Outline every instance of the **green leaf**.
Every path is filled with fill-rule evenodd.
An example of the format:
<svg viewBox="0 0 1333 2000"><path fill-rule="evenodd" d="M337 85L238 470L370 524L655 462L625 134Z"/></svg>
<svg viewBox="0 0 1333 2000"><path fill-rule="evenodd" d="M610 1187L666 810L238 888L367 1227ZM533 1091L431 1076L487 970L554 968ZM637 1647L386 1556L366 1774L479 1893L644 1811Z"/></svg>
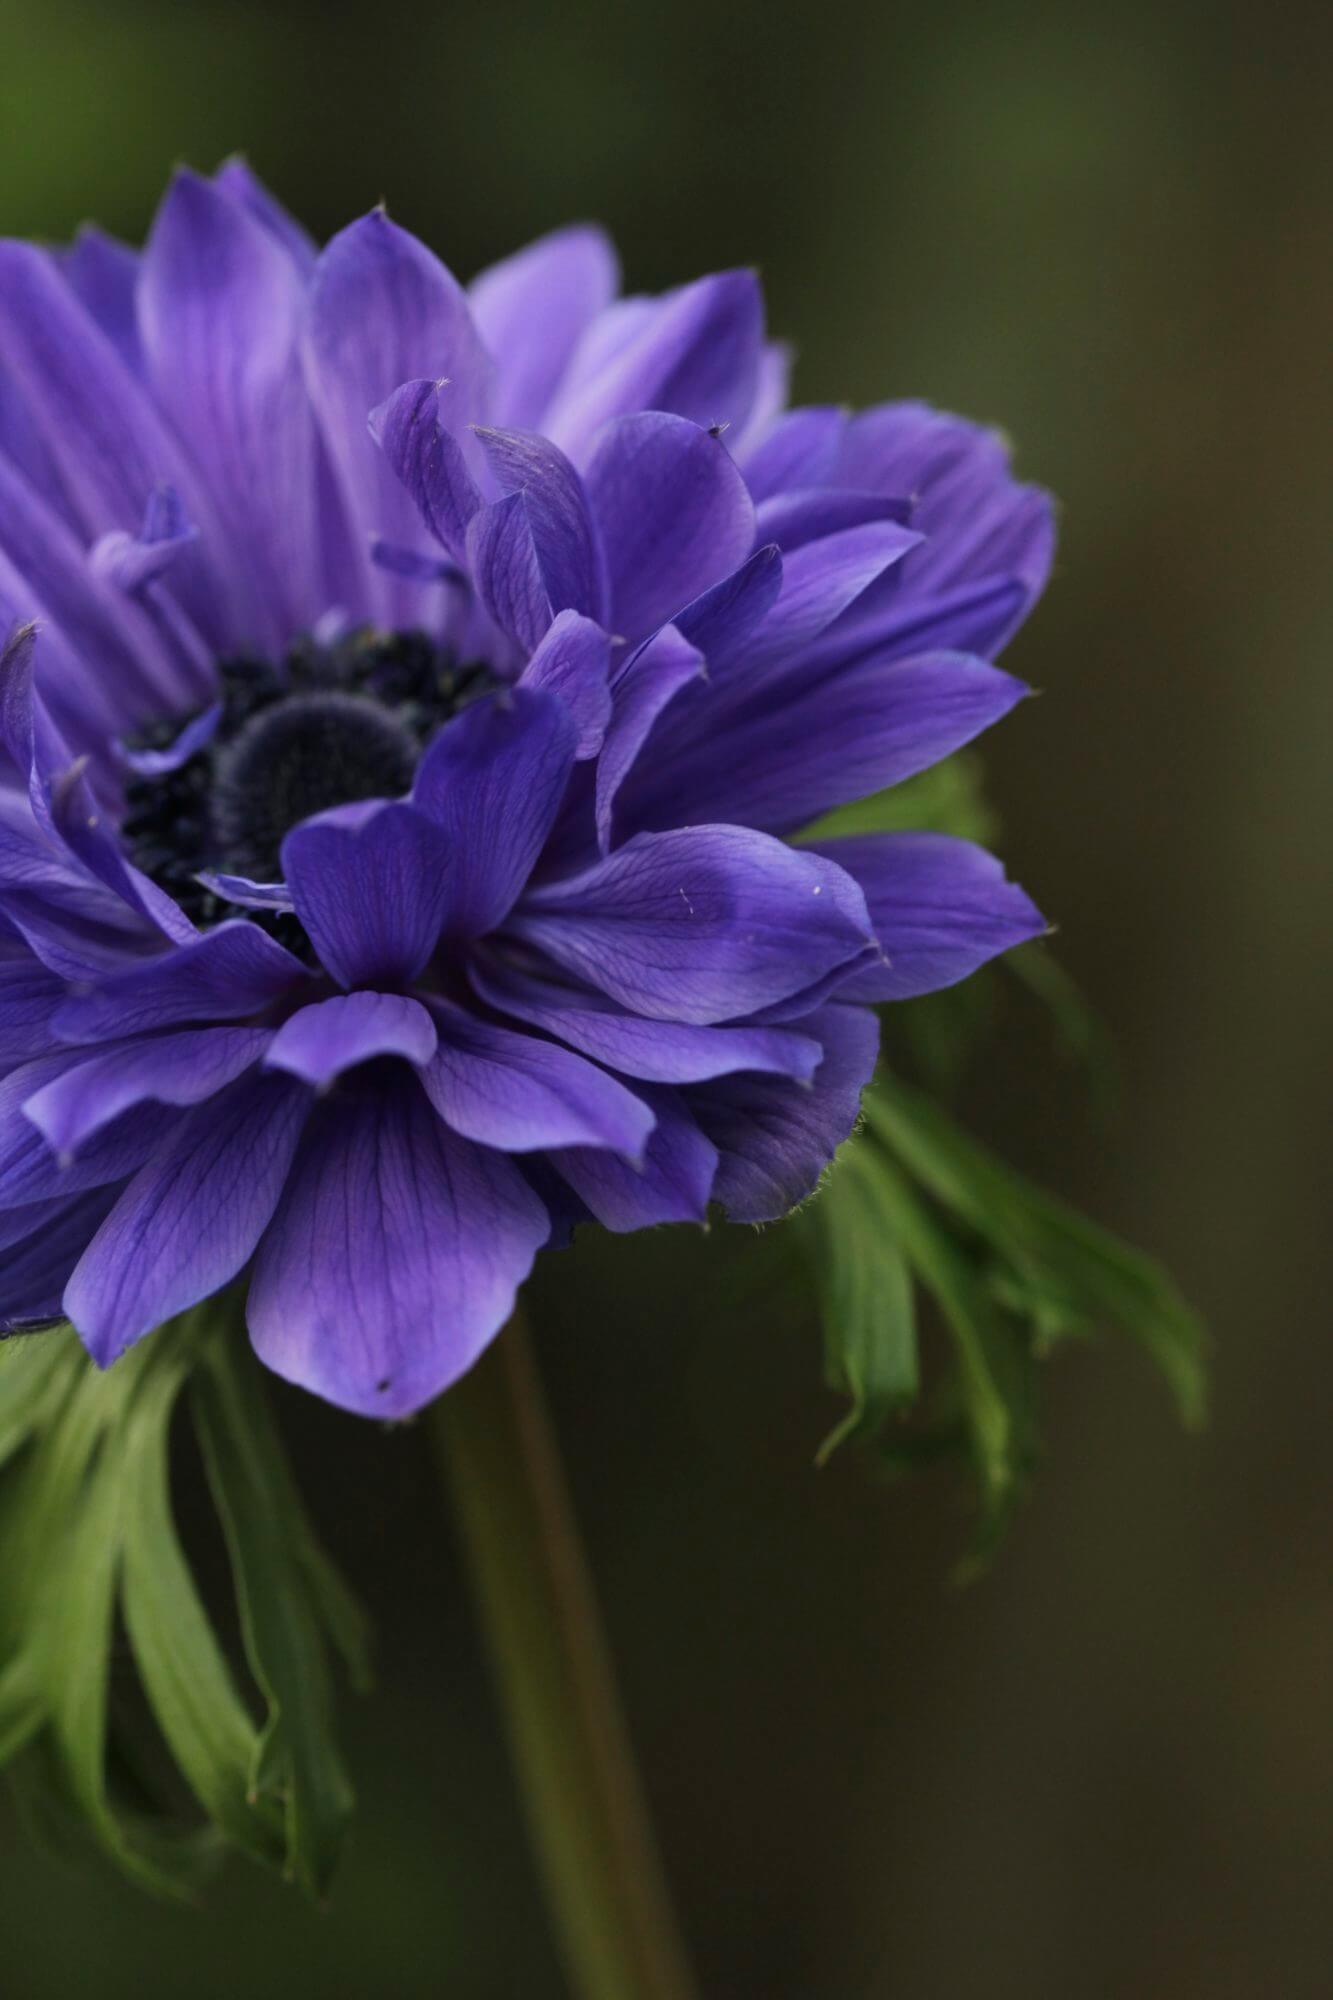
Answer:
<svg viewBox="0 0 1333 2000"><path fill-rule="evenodd" d="M1013 1423L1003 1384L993 1364L1001 1339L996 1316L970 1260L920 1199L903 1173L881 1154L876 1178L884 1197L884 1224L892 1230L919 1282L937 1303L954 1348L963 1414L975 1456L985 1514L993 1518L1011 1498L1017 1471L1013 1450Z"/></svg>
<svg viewBox="0 0 1333 2000"><path fill-rule="evenodd" d="M1204 1339L1201 1324L1157 1263L1031 1184L968 1138L932 1102L895 1079L882 1077L865 1101L871 1128L907 1170L946 1209L987 1245L1002 1267L995 1276L1010 1307L1025 1303L1045 1342L1066 1333L1113 1325L1138 1340L1151 1354L1172 1387L1185 1422L1201 1421L1205 1402Z"/></svg>
<svg viewBox="0 0 1333 2000"><path fill-rule="evenodd" d="M333 1741L325 1634L365 1676L365 1633L360 1613L309 1526L233 1312L223 1303L200 1308L141 1343L105 1374L93 1368L69 1330L0 1354L0 1460L10 1460L0 1481L0 1750L32 1826L65 1853L95 1842L142 1885L165 1894L192 1895L225 1841L321 1890L327 1879L351 1799ZM187 1383L202 1384L212 1481L229 1539L247 1644L267 1714L262 1727L254 1720L197 1589L174 1522L169 1489L172 1416ZM142 1765L143 1728L132 1706L109 1700L122 1618L144 1696L170 1755L207 1817L203 1826L182 1823L178 1809L164 1805Z"/></svg>
<svg viewBox="0 0 1333 2000"><path fill-rule="evenodd" d="M983 796L981 763L964 752L882 792L834 809L796 837L803 840L823 840L846 835L896 831L940 831L987 845L995 837L997 822Z"/></svg>
<svg viewBox="0 0 1333 2000"><path fill-rule="evenodd" d="M170 1504L168 1454L169 1417L188 1370L188 1359L178 1348L174 1365L160 1367L137 1399L127 1424L125 1457L123 1609L128 1633L146 1694L178 1766L209 1818L241 1849L280 1867L285 1851L281 1813L268 1801L251 1798L250 1780L258 1749L258 1732L239 1695L197 1591L175 1531Z"/></svg>
<svg viewBox="0 0 1333 2000"><path fill-rule="evenodd" d="M826 1382L852 1399L849 1411L821 1444L816 1461L822 1465L842 1442L875 1436L889 1415L914 1399L918 1388L917 1340L911 1275L901 1248L886 1226L882 1167L872 1148L853 1140L843 1147L819 1199L801 1215L800 1226L813 1232L825 1347Z"/></svg>
<svg viewBox="0 0 1333 2000"><path fill-rule="evenodd" d="M326 1597L318 1615L305 1586L323 1568L303 1516L292 1514L290 1484L269 1410L260 1390L257 1365L242 1339L214 1340L192 1388L195 1421L215 1502L228 1542L247 1655L269 1709L250 1778L255 1791L276 1797L284 1811L288 1868L311 1893L322 1895L330 1879L354 1800L333 1735L330 1688L320 1626L331 1608Z"/></svg>

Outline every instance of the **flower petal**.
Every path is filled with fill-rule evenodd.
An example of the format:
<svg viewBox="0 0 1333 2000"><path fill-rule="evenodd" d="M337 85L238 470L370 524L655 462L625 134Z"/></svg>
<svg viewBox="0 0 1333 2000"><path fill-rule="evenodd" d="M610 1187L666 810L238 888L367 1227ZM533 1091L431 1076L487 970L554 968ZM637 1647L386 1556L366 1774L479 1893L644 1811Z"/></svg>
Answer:
<svg viewBox="0 0 1333 2000"><path fill-rule="evenodd" d="M370 414L370 431L434 538L460 563L465 559L467 526L481 504L481 496L459 445L441 420L439 381L406 381Z"/></svg>
<svg viewBox="0 0 1333 2000"><path fill-rule="evenodd" d="M89 993L73 993L56 1012L56 1031L70 1043L95 1043L114 1036L129 1036L191 1021L232 1020L251 1014L295 988L310 976L304 966L256 925L242 918L221 924L188 943L102 979Z"/></svg>
<svg viewBox="0 0 1333 2000"><path fill-rule="evenodd" d="M683 689L705 676L704 656L672 625L664 626L627 662L612 689L612 715L597 768L595 787L595 817L599 849L605 855L611 848L615 801L661 713Z"/></svg>
<svg viewBox="0 0 1333 2000"><path fill-rule="evenodd" d="M610 1152L583 1147L556 1149L549 1154L552 1163L602 1225L616 1234L667 1222L705 1222L718 1161L716 1149L700 1130L679 1094L671 1090L648 1085L643 1092L657 1120L641 1167L630 1166Z"/></svg>
<svg viewBox="0 0 1333 2000"><path fill-rule="evenodd" d="M278 648L326 609L332 579L325 579L316 506L316 431L299 359L307 293L303 274L273 233L217 184L180 169L158 211L143 257L138 301L147 370L156 394L190 448L223 510L245 573L254 585L262 637Z"/></svg>
<svg viewBox="0 0 1333 2000"><path fill-rule="evenodd" d="M25 1105L33 1095L81 1061L82 1051L66 1051L24 1063L0 1081L0 1206L6 1207L64 1197L120 1180L143 1165L179 1120L179 1113L160 1106L146 1106L124 1114L92 1138L74 1161L60 1161L25 1112Z"/></svg>
<svg viewBox="0 0 1333 2000"><path fill-rule="evenodd" d="M591 520L583 484L571 463L553 443L533 432L477 428L475 434L504 494L523 493L540 575L552 611L573 610L605 623L607 583L602 550Z"/></svg>
<svg viewBox="0 0 1333 2000"><path fill-rule="evenodd" d="M340 995L304 1008L289 1017L273 1037L264 1059L264 1068L284 1070L321 1090L346 1070L381 1056L399 1056L419 1067L429 1062L437 1046L436 1029L422 1003L408 996L368 991Z"/></svg>
<svg viewBox="0 0 1333 2000"><path fill-rule="evenodd" d="M620 797L624 828L710 823L724 813L733 821L783 833L807 824L828 809L895 784L952 753L1004 716L1028 692L1022 683L982 661L965 655L939 654L904 660L865 659L802 691L795 674L788 698L713 718L703 709L693 743L656 747L652 763L641 762Z"/></svg>
<svg viewBox="0 0 1333 2000"><path fill-rule="evenodd" d="M72 1159L90 1138L128 1109L147 1100L174 1106L191 1106L212 1097L258 1060L271 1036L265 1028L238 1027L190 1030L127 1042L74 1066L26 1098L21 1109L59 1156Z"/></svg>
<svg viewBox="0 0 1333 2000"><path fill-rule="evenodd" d="M495 420L506 425L535 426L547 407L582 333L615 296L620 278L615 252L602 231L585 225L555 231L478 275L469 288L469 301L478 331L497 364Z"/></svg>
<svg viewBox="0 0 1333 2000"><path fill-rule="evenodd" d="M330 1099L317 1109L278 1214L259 1248L247 1312L255 1349L271 1370L342 1407L368 1415L403 1418L423 1406L467 1369L512 1312L515 1294L549 1232L547 1213L512 1160L457 1137L436 1117L413 1078L405 1076L386 1087Z"/></svg>
<svg viewBox="0 0 1333 2000"><path fill-rule="evenodd" d="M826 1054L810 1088L799 1091L764 1078L734 1077L688 1091L691 1112L719 1149L720 1159L714 1192L732 1221L755 1223L779 1219L813 1191L840 1144L850 1135L858 1116L862 1089L874 1072L880 1030L875 1016L864 1008L831 1004L808 1017L802 1025L822 1041Z"/></svg>
<svg viewBox="0 0 1333 2000"><path fill-rule="evenodd" d="M567 609L556 617L533 653L521 677L519 687L547 691L559 697L569 711L579 731L575 757L582 762L595 757L601 749L613 708L609 683L611 649L608 635L593 621Z"/></svg>
<svg viewBox="0 0 1333 2000"><path fill-rule="evenodd" d="M603 422L629 412L649 410L675 413L703 426L744 424L754 401L761 363L763 300L755 273L737 269L707 277L654 301L626 301L627 310L613 307L603 320L615 319L615 340L602 337L602 321L594 322L574 356L568 374L543 424L546 431L578 465Z"/></svg>
<svg viewBox="0 0 1333 2000"><path fill-rule="evenodd" d="M460 1135L507 1152L524 1152L565 1145L605 1147L637 1162L656 1121L642 1099L579 1055L529 1034L488 1023L444 1002L432 1005L440 1033L438 1051L423 1073L422 1083L439 1116Z"/></svg>
<svg viewBox="0 0 1333 2000"><path fill-rule="evenodd" d="M286 836L281 851L283 873L299 917L327 970L344 986L406 984L423 968L437 945L450 903L451 844L440 828L424 813L405 803L370 802L370 806L341 807L302 823Z"/></svg>
<svg viewBox="0 0 1333 2000"><path fill-rule="evenodd" d="M531 891L510 923L515 934L541 946L556 961L633 1010L662 1018L705 1024L738 1018L796 991L822 972L851 959L869 940L869 921L860 892L840 869L740 827L719 825L637 836L584 874Z"/></svg>
<svg viewBox="0 0 1333 2000"><path fill-rule="evenodd" d="M613 630L631 640L643 638L732 572L750 553L754 544L754 509L743 479L719 438L681 417L650 411L615 419L602 434L584 479L589 503L605 551Z"/></svg>
<svg viewBox="0 0 1333 2000"><path fill-rule="evenodd" d="M262 1075L241 1080L216 1099L193 1110L128 1185L74 1269L64 1291L64 1309L95 1361L105 1368L144 1334L223 1287L246 1264L272 1215L292 1161L309 1102L308 1093L289 1079Z"/></svg>
<svg viewBox="0 0 1333 2000"><path fill-rule="evenodd" d="M841 999L879 1002L905 999L955 984L994 956L1042 933L1048 928L1040 912L1018 885L1008 880L999 861L971 842L937 832L879 834L815 843L815 849L847 870L861 884L885 961L849 981L840 991Z"/></svg>
<svg viewBox="0 0 1333 2000"><path fill-rule="evenodd" d="M368 418L402 383L447 378L456 427L485 419L491 369L460 287L443 265L418 240L377 210L337 234L320 255L311 286L306 364L349 512L367 534L379 532L390 542L411 546L416 510L369 433ZM414 618L410 587L379 580L373 601L405 609L404 623Z"/></svg>
<svg viewBox="0 0 1333 2000"><path fill-rule="evenodd" d="M695 1082L741 1071L770 1073L805 1081L812 1076L823 1054L820 1044L807 1035L784 1029L752 1026L708 1026L649 1019L628 1012L593 991L558 984L495 962L474 961L469 971L474 985L487 1004L550 1033L591 1058L630 1077L670 1084Z"/></svg>
<svg viewBox="0 0 1333 2000"><path fill-rule="evenodd" d="M516 493L479 509L468 524L466 558L480 601L499 628L527 653L537 646L553 620L553 608L542 570L526 494Z"/></svg>
<svg viewBox="0 0 1333 2000"><path fill-rule="evenodd" d="M440 731L421 762L413 794L416 805L444 829L451 854L450 935L460 937L479 936L494 928L514 905L551 830L573 767L577 738L574 720L559 698L548 692L519 687L472 703Z"/></svg>

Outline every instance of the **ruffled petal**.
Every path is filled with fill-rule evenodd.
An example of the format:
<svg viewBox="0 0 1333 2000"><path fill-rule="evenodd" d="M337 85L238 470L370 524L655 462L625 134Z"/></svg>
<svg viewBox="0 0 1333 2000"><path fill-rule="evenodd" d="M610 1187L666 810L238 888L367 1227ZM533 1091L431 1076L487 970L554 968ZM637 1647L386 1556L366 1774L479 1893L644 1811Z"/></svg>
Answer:
<svg viewBox="0 0 1333 2000"><path fill-rule="evenodd" d="M572 611L564 611L554 620L533 653L519 680L519 687L555 694L565 704L578 730L576 758L583 762L597 756L603 744L613 708L609 681L611 654L609 636L595 622Z"/></svg>
<svg viewBox="0 0 1333 2000"><path fill-rule="evenodd" d="M56 1030L66 1041L83 1044L152 1031L192 1021L241 1019L291 992L311 976L300 962L248 919L237 919L220 925L186 944L104 978L91 992L71 994L56 1013Z"/></svg>
<svg viewBox="0 0 1333 2000"><path fill-rule="evenodd" d="M522 494L541 583L553 613L573 609L603 624L607 616L607 582L602 548L592 523L582 480L564 454L548 440L532 432L508 431L478 427L475 433L494 476L504 494Z"/></svg>
<svg viewBox="0 0 1333 2000"><path fill-rule="evenodd" d="M436 1117L413 1078L406 1076L383 1087L328 1100L316 1111L280 1209L258 1251L247 1315L255 1348L270 1369L338 1405L365 1415L406 1417L462 1375L510 1315L516 1293L551 1227L545 1209L512 1160L456 1136Z"/></svg>
<svg viewBox="0 0 1333 2000"><path fill-rule="evenodd" d="M369 422L371 433L431 534L459 563L465 561L468 524L483 502L460 447L441 419L441 384L436 381L407 381L372 411Z"/></svg>
<svg viewBox="0 0 1333 2000"><path fill-rule="evenodd" d="M656 1086L643 1087L657 1122L641 1165L631 1166L608 1151L581 1147L555 1149L549 1159L597 1220L612 1233L629 1233L641 1228L669 1222L705 1222L718 1162L718 1152L693 1119L678 1093Z"/></svg>
<svg viewBox="0 0 1333 2000"><path fill-rule="evenodd" d="M756 1071L808 1082L822 1058L822 1046L808 1035L786 1029L757 1026L705 1026L646 1018L628 1013L592 990L564 985L494 961L477 960L469 970L478 993L490 1006L543 1030L590 1057L633 1078L671 1084L695 1082L741 1071Z"/></svg>
<svg viewBox="0 0 1333 2000"><path fill-rule="evenodd" d="M672 625L663 626L628 662L612 687L612 716L597 768L595 790L595 818L599 849L605 855L612 845L613 818L617 796L664 709L687 687L705 677L704 656Z"/></svg>
<svg viewBox="0 0 1333 2000"><path fill-rule="evenodd" d="M781 834L798 828L834 807L897 783L949 755L1007 714L1028 691L1022 683L980 660L963 655L941 654L903 660L857 662L824 682L802 689L798 673L783 699L715 717L703 710L693 743L654 746L654 757L642 761L621 795L622 825L627 829L713 822L721 817Z"/></svg>
<svg viewBox="0 0 1333 2000"><path fill-rule="evenodd" d="M286 1071L318 1089L327 1088L340 1074L365 1062L385 1056L398 1056L419 1067L428 1063L436 1050L437 1036L431 1016L420 1002L406 995L364 991L340 995L307 1007L290 1016L274 1035L264 1057L264 1067Z"/></svg>
<svg viewBox="0 0 1333 2000"><path fill-rule="evenodd" d="M21 1109L60 1158L73 1158L87 1142L125 1111L147 1100L180 1107L195 1105L214 1096L260 1059L271 1033L260 1027L194 1029L125 1043L77 1064L26 1098Z"/></svg>
<svg viewBox="0 0 1333 2000"><path fill-rule="evenodd" d="M73 1161L60 1160L24 1110L29 1098L81 1061L82 1051L66 1052L25 1062L0 1082L0 1208L70 1196L120 1180L143 1165L179 1121L179 1112L152 1104L128 1112L91 1138Z"/></svg>
<svg viewBox="0 0 1333 2000"><path fill-rule="evenodd" d="M460 1135L511 1153L568 1145L604 1147L639 1162L656 1120L640 1097L577 1054L536 1037L482 1021L460 1009L438 1002L432 1004L440 1035L438 1051L423 1073L423 1086L440 1117Z"/></svg>
<svg viewBox="0 0 1333 2000"><path fill-rule="evenodd" d="M973 843L943 834L902 832L838 839L816 844L817 850L849 872L861 886L885 960L842 986L842 999L874 1002L900 1000L952 985L995 956L1041 934L1049 927L1024 890L1007 879L1001 862Z"/></svg>
<svg viewBox="0 0 1333 2000"><path fill-rule="evenodd" d="M585 475L588 499L605 553L613 630L629 640L641 639L728 575L750 554L754 543L754 511L745 483L719 438L681 417L649 412L619 418L604 431Z"/></svg>
<svg viewBox="0 0 1333 2000"><path fill-rule="evenodd" d="M691 1111L720 1152L714 1193L732 1221L754 1223L778 1220L812 1192L840 1144L850 1135L859 1112L861 1091L873 1073L878 1049L878 1021L864 1008L833 1004L819 1010L802 1024L824 1044L825 1055L809 1090L791 1090L764 1078L734 1077L687 1092Z"/></svg>
<svg viewBox="0 0 1333 2000"><path fill-rule="evenodd" d="M523 887L555 821L575 759L577 732L572 716L557 695L527 688L519 688L473 703L440 731L421 762L413 794L415 804L444 830L451 855L450 935L457 937L479 936L494 928L510 910Z"/></svg>
<svg viewBox="0 0 1333 2000"><path fill-rule="evenodd" d="M451 900L452 843L432 819L409 804L373 802L338 808L303 823L286 836L281 849L282 868L297 912L325 968L344 986L406 984L422 970L438 943Z"/></svg>
<svg viewBox="0 0 1333 2000"><path fill-rule="evenodd" d="M560 964L635 1012L704 1025L736 1018L791 994L824 970L849 961L871 938L863 899L850 878L818 857L800 854L765 836L733 826L718 825L638 836L582 875L530 891L510 923L515 934L538 945Z"/></svg>
<svg viewBox="0 0 1333 2000"><path fill-rule="evenodd" d="M286 1077L258 1076L235 1083L223 1095L187 1114L177 1129L127 1186L77 1264L64 1290L64 1309L95 1361L105 1368L144 1334L220 1289L245 1266L273 1214L306 1117L310 1095Z"/></svg>

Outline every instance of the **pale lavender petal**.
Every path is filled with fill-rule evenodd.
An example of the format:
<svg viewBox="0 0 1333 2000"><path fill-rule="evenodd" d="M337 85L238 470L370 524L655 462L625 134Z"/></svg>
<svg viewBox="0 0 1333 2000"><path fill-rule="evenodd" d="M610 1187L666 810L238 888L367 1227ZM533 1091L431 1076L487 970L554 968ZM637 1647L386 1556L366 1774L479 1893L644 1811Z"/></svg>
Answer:
<svg viewBox="0 0 1333 2000"><path fill-rule="evenodd" d="M419 1001L403 995L364 991L336 996L304 1008L289 1017L273 1037L264 1059L265 1068L283 1070L322 1090L348 1069L381 1056L398 1056L419 1067L429 1062L437 1046L436 1030L430 1016Z"/></svg>
<svg viewBox="0 0 1333 2000"><path fill-rule="evenodd" d="M743 426L754 402L761 362L763 300L755 273L739 270L712 275L654 301L628 301L629 311L614 308L616 332L612 341L599 336L599 322L592 325L544 422L544 429L578 465L603 422L629 412L651 410L672 412L703 426Z"/></svg>
<svg viewBox="0 0 1333 2000"><path fill-rule="evenodd" d="M432 1003L440 1037L438 1051L423 1073L422 1083L439 1116L462 1136L510 1153L570 1145L601 1146L639 1162L655 1122L651 1109L626 1086L570 1050L528 1034L483 1021L445 1002Z"/></svg>
<svg viewBox="0 0 1333 2000"><path fill-rule="evenodd" d="M169 747L162 750L136 749L120 744L113 747L118 762L141 777L160 777L174 772L209 744L223 715L222 704L214 704L199 713L187 724Z"/></svg>
<svg viewBox="0 0 1333 2000"><path fill-rule="evenodd" d="M138 252L92 225L83 224L60 264L61 275L133 373L138 374L143 366L137 315L136 291L140 264Z"/></svg>
<svg viewBox="0 0 1333 2000"><path fill-rule="evenodd" d="M328 599L317 513L316 430L299 360L307 284L285 248L251 213L216 184L181 169L161 205L144 253L138 303L147 369L158 399L191 449L227 521L254 591L264 637L278 647L325 609Z"/></svg>
<svg viewBox="0 0 1333 2000"><path fill-rule="evenodd" d="M450 904L453 863L450 841L430 817L405 803L376 803L373 810L340 808L303 823L286 836L281 849L283 876L291 891L295 908L325 968L344 986L406 984L422 970L437 945Z"/></svg>
<svg viewBox="0 0 1333 2000"><path fill-rule="evenodd" d="M871 937L864 900L850 878L818 857L800 854L767 837L733 826L710 826L636 837L584 874L531 891L510 923L516 934L540 946L557 962L636 1012L704 1025L736 1018L795 992L820 973L853 957Z"/></svg>
<svg viewBox="0 0 1333 2000"><path fill-rule="evenodd" d="M249 1296L248 1320L258 1356L276 1373L349 1410L388 1418L409 1416L463 1374L510 1316L516 1295L551 1227L546 1211L512 1160L455 1136L437 1117L414 1079L406 1075L370 1092L328 1099L316 1111L279 1211L260 1246Z"/></svg>
<svg viewBox="0 0 1333 2000"><path fill-rule="evenodd" d="M104 1368L146 1333L220 1289L243 1269L271 1218L292 1161L309 1102L308 1092L289 1079L262 1075L236 1082L220 1097L192 1111L128 1185L74 1269L64 1292L64 1309L95 1361Z"/></svg>
<svg viewBox="0 0 1333 2000"><path fill-rule="evenodd" d="M285 883L259 883L248 877L203 870L194 878L220 899L244 908L281 911L291 911L295 908L290 890Z"/></svg>
<svg viewBox="0 0 1333 2000"><path fill-rule="evenodd" d="M477 329L497 364L496 421L511 426L535 426L548 405L582 333L614 298L620 277L614 250L601 230L583 224L554 232L480 274L469 287L469 299Z"/></svg>
<svg viewBox="0 0 1333 2000"><path fill-rule="evenodd" d="M260 181L243 157L236 155L225 161L214 176L215 182L222 190L245 206L285 249L303 275L312 276L318 252L315 242Z"/></svg>
<svg viewBox="0 0 1333 2000"><path fill-rule="evenodd" d="M474 702L440 731L423 758L413 793L415 804L442 827L451 857L449 932L454 937L479 936L494 928L510 910L528 878L556 818L575 760L577 733L571 713L555 694L521 687Z"/></svg>
<svg viewBox="0 0 1333 2000"><path fill-rule="evenodd" d="M136 536L118 530L101 537L88 554L94 574L132 597L164 574L197 539L198 530L186 515L178 495L170 487L156 488L146 507L144 523Z"/></svg>
<svg viewBox="0 0 1333 2000"><path fill-rule="evenodd" d="M316 404L321 414L348 510L366 535L377 532L398 545L411 546L417 516L415 507L369 433L368 416L405 382L447 379L454 431L487 415L491 365L472 322L464 294L450 273L418 240L377 210L336 235L318 259L311 289L306 361ZM400 606L412 620L410 587L379 579L373 598L390 613Z"/></svg>
<svg viewBox="0 0 1333 2000"><path fill-rule="evenodd" d="M616 419L602 434L584 479L589 502L605 553L613 630L629 640L643 638L736 569L754 549L754 510L744 481L719 438L683 418L649 411Z"/></svg>
<svg viewBox="0 0 1333 2000"><path fill-rule="evenodd" d="M878 1049L878 1022L868 1009L833 1004L818 1011L804 1025L823 1042L826 1054L810 1088L796 1091L763 1078L735 1077L691 1089L687 1094L692 1113L719 1149L720 1161L713 1193L732 1221L754 1223L779 1220L814 1190L840 1144L852 1133L859 1111L861 1092L873 1073Z"/></svg>

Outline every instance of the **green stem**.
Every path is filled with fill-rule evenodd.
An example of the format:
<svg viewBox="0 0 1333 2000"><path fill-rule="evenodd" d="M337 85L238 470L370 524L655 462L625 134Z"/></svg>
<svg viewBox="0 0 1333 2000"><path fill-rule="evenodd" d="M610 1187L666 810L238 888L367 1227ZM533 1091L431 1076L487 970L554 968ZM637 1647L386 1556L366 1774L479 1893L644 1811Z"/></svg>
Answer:
<svg viewBox="0 0 1333 2000"><path fill-rule="evenodd" d="M435 1404L431 1417L439 1461L452 1491L488 1644L539 1869L573 1989L579 2000L694 2000L696 1990L674 1919L615 1683L614 1673L526 1326L519 1313L470 1372Z"/></svg>

